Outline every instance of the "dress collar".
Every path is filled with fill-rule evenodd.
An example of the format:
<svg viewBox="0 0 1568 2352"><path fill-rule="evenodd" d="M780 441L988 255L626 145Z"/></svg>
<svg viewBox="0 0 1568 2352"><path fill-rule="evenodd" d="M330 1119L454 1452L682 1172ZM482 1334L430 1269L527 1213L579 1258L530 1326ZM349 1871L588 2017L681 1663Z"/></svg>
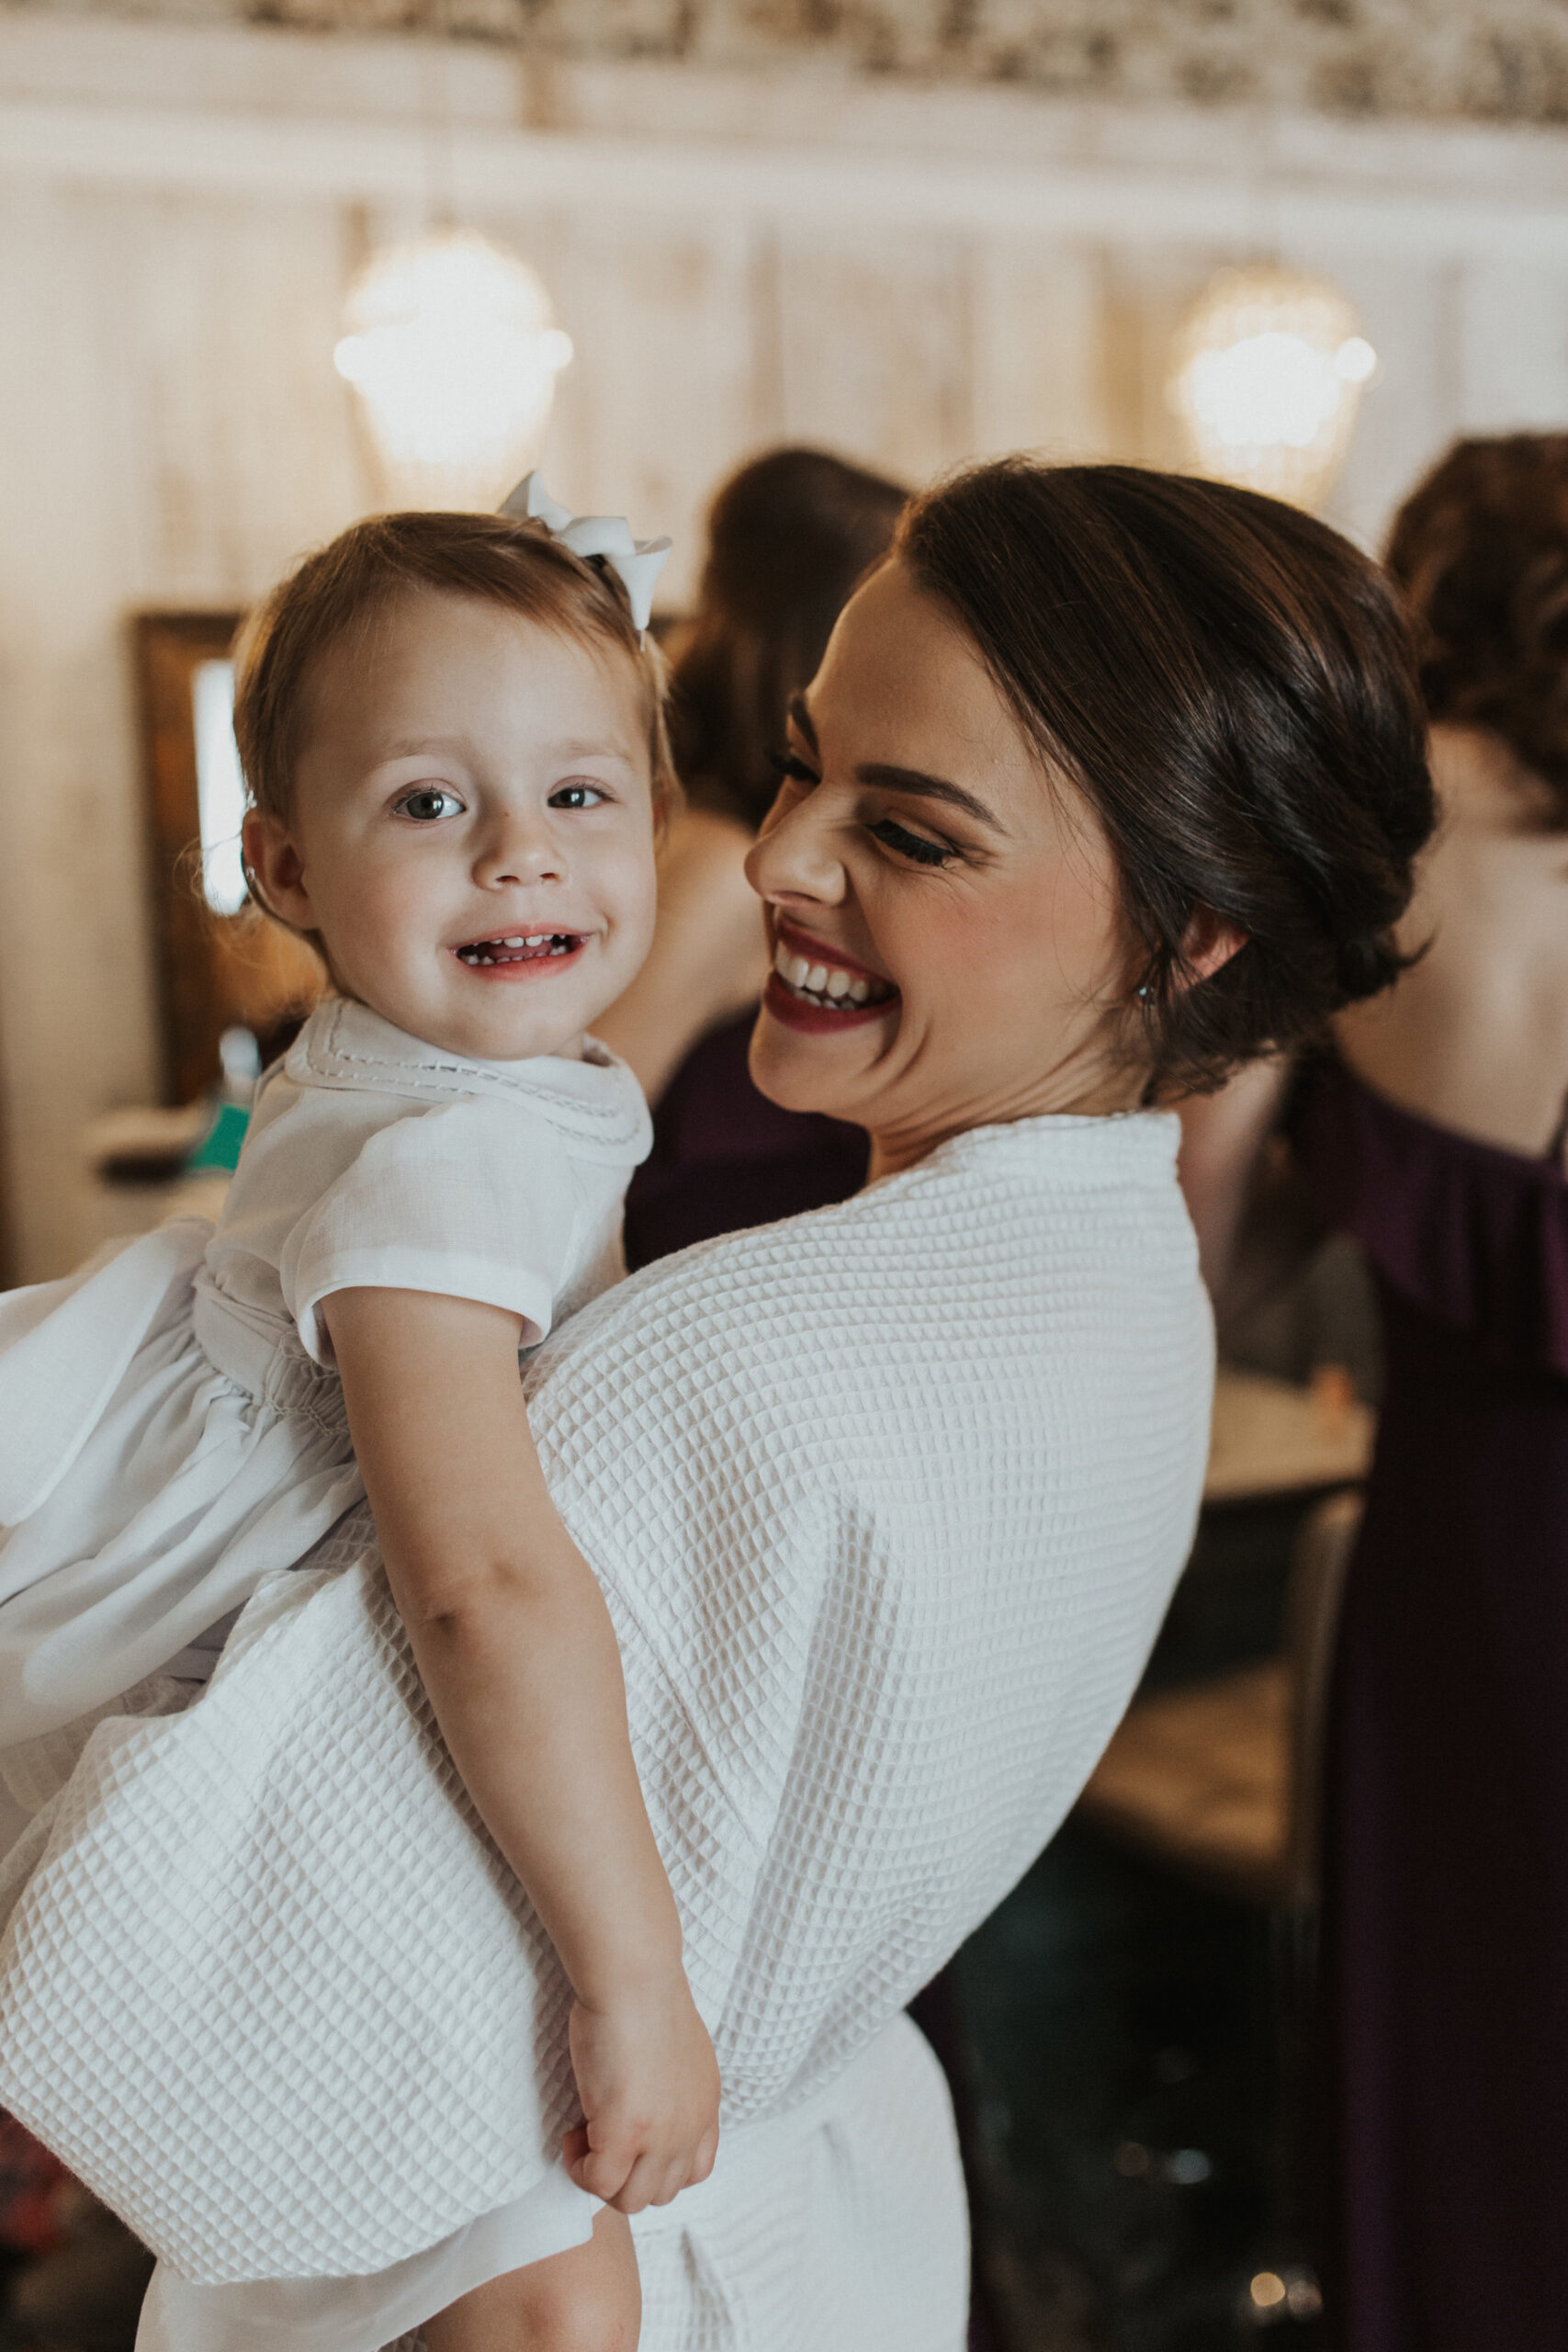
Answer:
<svg viewBox="0 0 1568 2352"><path fill-rule="evenodd" d="M481 1097L524 1102L573 1141L620 1157L642 1158L651 1144L651 1129L647 1105L637 1080L626 1065L591 1037L582 1060L546 1056L506 1061L481 1060L446 1052L402 1031L356 1001L333 997L314 1011L285 1058L285 1074L300 1086L389 1093L434 1102Z"/></svg>

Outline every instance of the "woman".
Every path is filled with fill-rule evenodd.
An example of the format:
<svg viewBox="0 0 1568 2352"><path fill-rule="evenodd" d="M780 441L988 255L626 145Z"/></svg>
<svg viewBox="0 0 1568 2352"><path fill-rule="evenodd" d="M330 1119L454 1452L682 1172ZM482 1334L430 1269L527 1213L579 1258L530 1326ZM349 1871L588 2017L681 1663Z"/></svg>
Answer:
<svg viewBox="0 0 1568 2352"><path fill-rule="evenodd" d="M1331 1723L1325 1826L1325 2072L1331 2170L1324 2262L1342 2339L1357 2352L1469 2352L1483 2343L1532 2352L1560 2346L1562 2159L1568 2119L1568 435L1459 443L1396 518L1387 560L1416 621L1441 821L1398 938L1410 965L1387 997L1337 1016L1332 1053L1298 1071L1265 1065L1185 1116L1184 1175L1222 1314L1326 1222L1358 1236L1375 1274L1386 1347L1385 1400L1362 1530L1349 1572ZM1283 1102L1293 1159L1292 1243L1252 1178ZM1267 1255L1237 1244L1250 1191Z"/></svg>
<svg viewBox="0 0 1568 2352"><path fill-rule="evenodd" d="M779 447L746 463L722 485L713 501L697 609L674 650L671 739L689 804L671 822L660 855L660 912L653 950L634 987L596 1029L635 1069L656 1111L654 1152L634 1179L626 1211L627 1260L635 1268L697 1239L843 1199L865 1180L864 1132L840 1122L782 1110L759 1092L748 1074L746 1051L767 968L757 900L745 876L744 859L776 793L788 705L818 670L835 620L862 574L886 555L907 494L870 471L811 447Z"/></svg>
<svg viewBox="0 0 1568 2352"><path fill-rule="evenodd" d="M890 561L854 596L794 718L786 785L750 862L774 952L752 1062L772 1100L857 1122L871 1136L871 1184L845 1204L700 1246L611 1292L551 1340L529 1370L535 1427L556 1502L604 1584L621 1642L637 1756L726 2079L726 2136L711 2181L637 2223L648 2352L750 2344L772 2352L958 2352L965 2306L964 2198L940 2073L899 2008L1018 1877L1070 1804L1133 1690L1188 1548L1204 1468L1213 1344L1167 1116L1139 1106L1306 1030L1393 968L1391 937L1431 814L1419 710L1402 623L1371 566L1309 517L1238 491L1114 468L1044 469L1016 460L964 475L911 511ZM515 2213L549 2191L548 2125L570 2119L560 1995L528 1922L456 1814L363 1528L339 1541L344 1573L277 1577L257 1595L204 1700L165 1724L104 1726L67 1784L0 1950L0 2095L198 2278L252 2278L282 2236L261 2301L287 2341L359 2352L508 2267ZM183 2285L165 2269L151 2292L145 2342L192 2352L268 2340L213 2316L251 2290ZM347 2039L377 2134L320 2144L312 2085ZM247 1704L295 1727L288 1786L237 1787ZM176 1850L155 1836L161 1756L200 1771L205 1810ZM125 1894L122 1932L85 1948L71 1889L107 1863ZM408 2112L398 2034L448 2063L445 2107ZM276 1842L307 1839L318 1863L312 1908L277 1910ZM320 2217L347 2181L363 2188L354 2245L322 2243ZM539 2134L516 2131L517 2054L537 2048ZM213 1855L176 1905L193 1845Z"/></svg>

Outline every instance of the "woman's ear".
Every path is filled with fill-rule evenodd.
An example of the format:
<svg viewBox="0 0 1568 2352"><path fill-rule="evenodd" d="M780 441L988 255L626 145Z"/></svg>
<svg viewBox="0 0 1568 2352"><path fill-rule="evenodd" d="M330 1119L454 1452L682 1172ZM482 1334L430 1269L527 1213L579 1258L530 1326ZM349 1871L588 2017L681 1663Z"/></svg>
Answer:
<svg viewBox="0 0 1568 2352"><path fill-rule="evenodd" d="M253 810L244 819L242 837L244 865L253 882L253 893L267 911L298 932L312 933L316 926L302 859L293 836L281 819L270 813Z"/></svg>
<svg viewBox="0 0 1568 2352"><path fill-rule="evenodd" d="M1183 936L1181 954L1182 972L1190 986L1208 978L1224 967L1247 943L1247 935L1235 923L1207 907L1200 906L1195 911Z"/></svg>

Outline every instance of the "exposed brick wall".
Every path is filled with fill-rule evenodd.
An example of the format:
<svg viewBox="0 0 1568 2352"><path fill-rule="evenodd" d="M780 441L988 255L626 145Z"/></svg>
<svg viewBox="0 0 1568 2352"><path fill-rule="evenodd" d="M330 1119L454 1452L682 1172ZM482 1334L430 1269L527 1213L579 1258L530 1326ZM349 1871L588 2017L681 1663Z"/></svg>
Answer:
<svg viewBox="0 0 1568 2352"><path fill-rule="evenodd" d="M857 72L1030 86L1047 92L1138 103L1221 105L1258 102L1344 114L1568 123L1568 0L9 0L23 8L129 17L277 22L334 29L387 32L449 24L457 34L585 57L650 57L729 65L818 61Z"/></svg>

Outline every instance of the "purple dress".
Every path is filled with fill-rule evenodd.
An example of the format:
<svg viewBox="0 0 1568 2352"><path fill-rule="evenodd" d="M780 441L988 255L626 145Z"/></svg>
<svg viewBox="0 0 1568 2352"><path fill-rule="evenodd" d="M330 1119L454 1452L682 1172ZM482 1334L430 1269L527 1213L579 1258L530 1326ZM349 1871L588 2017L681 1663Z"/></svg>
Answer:
<svg viewBox="0 0 1568 2352"><path fill-rule="evenodd" d="M1330 2188L1324 2254L1335 2338L1354 2352L1556 2352L1568 2345L1563 2245L1568 2242L1568 1190L1560 1156L1536 1160L1468 1138L1403 1111L1328 1060L1307 1072L1291 1121L1295 1145L1323 1212L1363 1244L1381 1295L1387 1384L1363 1526L1348 1577L1329 1730L1322 1986Z"/></svg>
<svg viewBox="0 0 1568 2352"><path fill-rule="evenodd" d="M754 1010L708 1035L693 1048L673 1077L656 1111L654 1150L635 1174L626 1203L626 1248L632 1271L700 1239L769 1222L846 1199L864 1183L870 1147L865 1131L821 1115L784 1111L761 1095L750 1080L746 1055L756 1017Z"/></svg>

